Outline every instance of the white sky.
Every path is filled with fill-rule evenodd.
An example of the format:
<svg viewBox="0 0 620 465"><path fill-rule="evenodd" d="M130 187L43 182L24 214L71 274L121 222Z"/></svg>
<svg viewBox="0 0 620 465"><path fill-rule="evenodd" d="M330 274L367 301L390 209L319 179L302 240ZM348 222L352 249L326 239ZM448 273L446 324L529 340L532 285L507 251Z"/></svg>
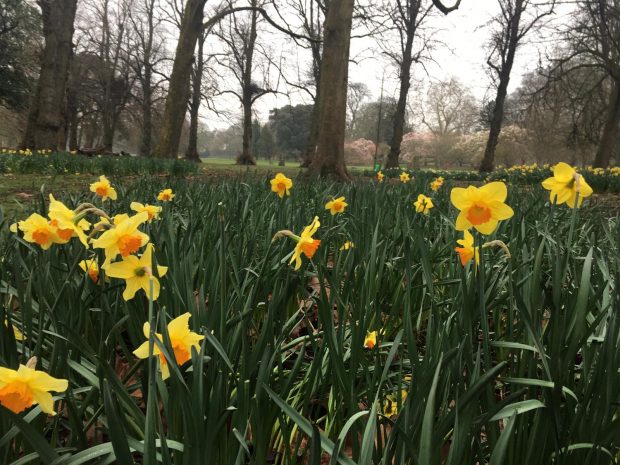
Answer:
<svg viewBox="0 0 620 465"><path fill-rule="evenodd" d="M427 27L439 30L436 36L444 45L436 47L432 54L434 62L426 65L427 74L420 65L414 65L414 75L424 88L433 80L444 80L455 76L468 86L476 98L481 100L489 93L492 99L493 90L485 67L487 55L486 46L489 35L488 21L499 11L498 0L462 0L461 7L447 16L436 14L428 20ZM350 56L355 62L350 64L349 82L364 82L373 94L372 99L378 100L380 93L382 76L385 72L385 94L395 96L399 85L396 71L381 54L374 40L369 38L353 39ZM512 74L509 92L518 87L524 74L535 69L540 55L544 56L549 47L557 43L557 32L567 20L567 14L574 8L569 5L558 5L554 15L547 20L548 25L542 34L532 34L518 51ZM308 97L298 91L294 91L287 95L269 95L259 99L255 105L255 111L260 120L266 122L270 109L290 104L309 103ZM284 53L289 64L299 61L303 67L307 65L310 51L299 49L274 35L269 45L277 54ZM231 120L206 111L202 115L202 122L212 128L225 128L231 124ZM228 98L220 98L217 104L232 109L239 107L238 102ZM409 103L415 105L416 94L411 92Z"/></svg>

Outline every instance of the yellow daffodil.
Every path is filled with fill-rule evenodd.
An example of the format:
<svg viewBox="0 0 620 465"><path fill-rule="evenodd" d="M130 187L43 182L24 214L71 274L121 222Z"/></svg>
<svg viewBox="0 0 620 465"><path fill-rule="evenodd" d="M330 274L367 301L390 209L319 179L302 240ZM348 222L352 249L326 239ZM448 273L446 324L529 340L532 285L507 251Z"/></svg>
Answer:
<svg viewBox="0 0 620 465"><path fill-rule="evenodd" d="M148 221L150 222L155 219L159 219L159 215L162 211L162 207L147 204L143 204L136 202L132 202L130 205L130 209L138 213L145 212L148 214Z"/></svg>
<svg viewBox="0 0 620 465"><path fill-rule="evenodd" d="M368 331L366 337L365 336L363 347L368 349L372 349L376 346L377 342L377 331Z"/></svg>
<svg viewBox="0 0 620 465"><path fill-rule="evenodd" d="M513 209L504 203L507 196L507 190L506 185L502 182L492 182L479 188L472 186L466 188L453 188L451 192L451 202L460 212L456 221L456 230L463 231L473 227L481 233L487 235L492 233L496 228L500 220L508 219L514 215Z"/></svg>
<svg viewBox="0 0 620 465"><path fill-rule="evenodd" d="M398 415L406 401L408 393L405 389L401 389L400 403L396 394L390 394L386 396L386 401L383 408L383 414L388 417L391 418Z"/></svg>
<svg viewBox="0 0 620 465"><path fill-rule="evenodd" d="M301 256L302 252L308 259L312 259L312 258L319 246L321 241L317 239L313 239L312 237L316 232L320 226L319 218L315 216L311 224L305 227L300 236L290 236L297 241L293 256L291 258L290 263L295 262L295 270L299 269L302 263Z"/></svg>
<svg viewBox="0 0 620 465"><path fill-rule="evenodd" d="M410 175L406 172L401 172L401 174L399 176L401 182L404 183L408 183L410 180Z"/></svg>
<svg viewBox="0 0 620 465"><path fill-rule="evenodd" d="M104 248L106 259L102 268L106 268L109 264L118 254L127 257L136 252L143 246L149 242L149 236L138 230L139 226L148 220L148 215L145 211L130 217L125 218L120 221L113 227L105 232L98 238L93 241L93 248Z"/></svg>
<svg viewBox="0 0 620 465"><path fill-rule="evenodd" d="M379 171L376 176L378 182L383 182L385 177L381 170Z"/></svg>
<svg viewBox="0 0 620 465"><path fill-rule="evenodd" d="M36 243L41 246L42 249L46 250L50 248L53 243L66 243L72 235L73 231L63 231L59 237L58 228L53 225L45 218L38 214L33 213L26 219L10 226L10 230L17 233L17 229L21 230L24 234L24 238L27 242Z"/></svg>
<svg viewBox="0 0 620 465"><path fill-rule="evenodd" d="M288 196L290 195L290 189L292 188L293 184L292 180L287 177L282 173L277 173L274 178L270 180L271 190L276 193L281 198L283 198L285 194Z"/></svg>
<svg viewBox="0 0 620 465"><path fill-rule="evenodd" d="M345 251L355 247L355 244L351 241L347 241L341 246L339 250L341 251Z"/></svg>
<svg viewBox="0 0 620 465"><path fill-rule="evenodd" d="M174 199L175 195L172 190L172 189L169 188L161 190L156 198L160 201L167 201L165 202L171 201Z"/></svg>
<svg viewBox="0 0 620 465"><path fill-rule="evenodd" d="M87 273L89 277L94 283L98 283L100 271L96 258L91 258L93 259L83 260L79 263L79 267L85 272Z"/></svg>
<svg viewBox="0 0 620 465"><path fill-rule="evenodd" d="M417 200L412 204L416 207L416 212L428 215L430 210L434 207L432 199L428 197L423 194L419 194Z"/></svg>
<svg viewBox="0 0 620 465"><path fill-rule="evenodd" d="M199 351L201 342L205 337L191 331L188 324L191 314L187 312L171 321L167 327L168 334L176 362L179 366L182 365L191 359L191 351L192 347ZM143 334L148 339L133 352L135 356L141 359L145 359L149 357L149 349L150 325L147 321L143 327ZM167 379L170 375L170 373L167 360L159 348L157 344L153 344L153 355L158 356L160 363L160 370L162 374L162 379ZM163 343L163 339L161 334L155 333L156 338Z"/></svg>
<svg viewBox="0 0 620 465"><path fill-rule="evenodd" d="M117 192L112 186L108 179L103 175L99 176L99 181L95 182L90 185L90 191L94 193L98 196L104 201L107 199L116 200L117 198Z"/></svg>
<svg viewBox="0 0 620 465"><path fill-rule="evenodd" d="M479 247L474 247L474 239L471 233L467 230L464 230L464 239L457 240L457 244L462 246L454 249L459 254L462 266L466 266L467 263L475 257L475 263L478 264L479 262Z"/></svg>
<svg viewBox="0 0 620 465"><path fill-rule="evenodd" d="M565 203L571 208L582 206L583 199L592 195L593 191L586 181L584 177L578 173L575 169L566 163L560 162L553 169L553 176L543 181L542 186L546 189L550 191L550 201L559 205Z"/></svg>
<svg viewBox="0 0 620 465"><path fill-rule="evenodd" d="M328 202L325 206L325 210L330 210L331 215L335 215L338 213L343 213L346 208L348 205L345 201L345 197L340 197Z"/></svg>
<svg viewBox="0 0 620 465"><path fill-rule="evenodd" d="M433 181L431 182L430 186L432 190L436 192L437 191L441 188L444 182L444 178L440 176Z"/></svg>
<svg viewBox="0 0 620 465"><path fill-rule="evenodd" d="M13 332L15 340L18 341L24 341L25 339L25 337L23 333L14 325L12 325ZM5 327L9 328L8 327L8 324L5 320Z"/></svg>
<svg viewBox="0 0 620 465"><path fill-rule="evenodd" d="M143 289L147 297L150 297L150 284L152 279L153 287L152 301L157 300L160 292L160 286L159 281L155 276L153 272L152 257L153 245L148 243L143 254L140 258L133 255L124 257L122 261L109 264L105 269L106 275L112 278L124 279L126 282L126 287L122 297L127 301L133 299L136 293L139 289ZM167 273L167 267L163 266L157 266L157 276L162 277Z"/></svg>
<svg viewBox="0 0 620 465"><path fill-rule="evenodd" d="M50 224L58 229L58 235L61 237L70 233L69 237L78 237L84 246L88 248L88 239L85 232L90 228L90 223L84 219L79 217L75 212L67 207L61 202L55 199L51 193L49 197L50 202L48 215L50 219Z"/></svg>
<svg viewBox="0 0 620 465"><path fill-rule="evenodd" d="M49 391L60 392L64 392L68 387L68 381L64 379L58 379L51 376L44 372L36 370L24 365L19 365L19 369L15 370L8 368L0 367L0 404L15 413L19 413L27 409L36 404L40 405L42 411L48 414L55 415L53 408L53 398Z"/></svg>

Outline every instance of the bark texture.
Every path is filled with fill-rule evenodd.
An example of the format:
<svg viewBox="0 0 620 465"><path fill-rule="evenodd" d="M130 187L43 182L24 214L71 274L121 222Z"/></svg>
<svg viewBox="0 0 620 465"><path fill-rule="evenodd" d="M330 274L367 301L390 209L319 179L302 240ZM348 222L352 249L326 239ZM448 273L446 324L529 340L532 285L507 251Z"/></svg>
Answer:
<svg viewBox="0 0 620 465"><path fill-rule="evenodd" d="M192 75L192 95L190 103L190 121L188 145L185 155L186 159L191 161L200 162L200 158L197 147L199 112L202 94L201 90L204 67L204 48L205 36L204 34L199 38L198 45L198 49L194 69Z"/></svg>
<svg viewBox="0 0 620 465"><path fill-rule="evenodd" d="M203 27L204 8L206 0L187 0L181 25L180 33L174 60L165 107L161 130L158 143L154 151L154 155L160 157L171 157L176 158L189 98L189 83L195 47Z"/></svg>
<svg viewBox="0 0 620 465"><path fill-rule="evenodd" d="M60 143L65 138L61 133L64 129L65 92L73 49L72 41L73 37L77 0L38 0L42 12L43 30L45 44L42 56L41 68L36 91L30 110L28 124L22 144L23 148L38 149L64 150Z"/></svg>
<svg viewBox="0 0 620 465"><path fill-rule="evenodd" d="M609 99L609 103L605 123L595 158L594 163L594 167L607 168L614 153L619 132L620 114L620 81L614 80Z"/></svg>
<svg viewBox="0 0 620 465"><path fill-rule="evenodd" d="M354 0L331 0L327 9L324 30L323 54L321 60L321 73L320 78L318 132L316 150L309 169L309 174L334 177L341 180L351 180L345 166L344 153L344 144L346 124L346 102L348 82L348 71L351 31Z"/></svg>

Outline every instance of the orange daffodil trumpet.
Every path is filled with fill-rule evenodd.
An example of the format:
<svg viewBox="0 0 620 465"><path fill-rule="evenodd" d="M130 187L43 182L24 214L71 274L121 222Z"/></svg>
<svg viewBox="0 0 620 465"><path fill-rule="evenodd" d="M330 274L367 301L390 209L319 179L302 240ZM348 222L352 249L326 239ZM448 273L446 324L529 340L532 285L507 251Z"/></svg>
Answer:
<svg viewBox="0 0 620 465"><path fill-rule="evenodd" d="M321 242L321 241L312 237L317 231L320 226L319 218L315 216L311 224L305 227L300 236L295 235L294 233L288 230L282 230L277 232L273 237L272 242L284 236L289 237L297 242L292 256L290 260L290 264L295 263L294 269L297 270L302 266L301 254L305 255L308 259L312 259Z"/></svg>
<svg viewBox="0 0 620 465"><path fill-rule="evenodd" d="M191 348L200 349L200 343L205 337L191 331L189 327L189 319L192 315L188 312L174 319L168 324L167 329L168 334L173 351L176 363L180 366L191 359ZM135 356L141 359L148 359L149 353L150 323L146 322L143 327L143 334L148 339L133 352ZM159 365L163 381L170 377L170 372L167 359L157 344L153 344L153 355L159 358ZM155 332L155 336L163 345L163 339L161 334Z"/></svg>
<svg viewBox="0 0 620 465"><path fill-rule="evenodd" d="M99 276L100 272L98 264L96 258L92 258L87 260L83 260L78 264L81 269L88 274L89 278L96 284L99 280Z"/></svg>
<svg viewBox="0 0 620 465"><path fill-rule="evenodd" d="M343 213L348 205L345 201L345 197L342 196L328 202L325 206L325 210L330 210L331 216L335 215L339 213Z"/></svg>
<svg viewBox="0 0 620 465"><path fill-rule="evenodd" d="M168 202L173 200L175 196L175 195L172 190L173 189L168 188L161 191L160 191L157 197L158 200Z"/></svg>
<svg viewBox="0 0 620 465"><path fill-rule="evenodd" d="M368 331L366 336L364 340L363 347L368 349L372 349L376 346L377 342L377 331Z"/></svg>
<svg viewBox="0 0 620 465"><path fill-rule="evenodd" d="M578 173L574 168L563 162L559 162L553 169L553 176L543 181L541 186L550 191L550 201L559 205L565 203L571 208L580 207L584 199L592 195L593 191L586 181L584 177Z"/></svg>
<svg viewBox="0 0 620 465"><path fill-rule="evenodd" d="M401 182L404 183L408 183L410 180L410 175L406 172L401 172L401 174L399 176Z"/></svg>
<svg viewBox="0 0 620 465"><path fill-rule="evenodd" d="M496 228L500 220L511 218L514 214L513 209L504 203L507 196L507 190L506 185L502 182L492 182L479 188L472 186L465 188L453 188L451 192L451 202L460 212L456 221L456 229L460 231L464 231L473 227L482 234L487 235L491 234Z"/></svg>
<svg viewBox="0 0 620 465"><path fill-rule="evenodd" d="M457 244L461 246L454 249L459 255L461 263L463 267L467 265L467 263L473 259L475 259L476 266L479 262L479 247L474 247L474 239L471 233L467 230L465 230L463 239L457 240Z"/></svg>
<svg viewBox="0 0 620 465"><path fill-rule="evenodd" d="M152 295L152 301L157 300L160 292L160 285L158 280L153 272L152 261L153 245L148 243L144 252L140 258L133 255L125 257L122 261L111 263L105 268L107 276L114 278L123 279L126 281L126 287L122 297L127 301L133 299L137 291L142 289L150 300L151 281L153 290ZM158 277L162 277L167 273L168 268L164 266L157 266L156 270Z"/></svg>
<svg viewBox="0 0 620 465"><path fill-rule="evenodd" d="M293 186L292 180L287 177L282 173L277 173L274 178L270 180L271 190L275 193L281 198L283 198L285 194L290 197L290 190Z"/></svg>
<svg viewBox="0 0 620 465"><path fill-rule="evenodd" d="M148 220L148 215L145 211L130 217L123 219L113 227L106 231L98 238L93 241L93 248L103 248L105 252L106 257L103 267L105 269L118 254L127 257L137 251L149 242L149 236L138 230L139 226Z"/></svg>
<svg viewBox="0 0 620 465"><path fill-rule="evenodd" d="M94 193L104 201L109 198L111 200L117 200L117 192L112 186L109 180L103 175L101 175L98 180L90 185L90 191Z"/></svg>
<svg viewBox="0 0 620 465"><path fill-rule="evenodd" d="M419 194L417 200L412 204L416 207L416 212L428 215L430 210L434 207L432 199L423 194Z"/></svg>
<svg viewBox="0 0 620 465"><path fill-rule="evenodd" d="M52 396L49 391L59 392L63 392L67 390L68 386L68 381L64 379L58 379L51 376L44 372L33 369L36 365L36 358L32 357L26 365L19 365L17 371L9 368L0 367L0 404L6 408L17 414L27 409L36 404L39 404L43 412L51 415L55 415Z"/></svg>

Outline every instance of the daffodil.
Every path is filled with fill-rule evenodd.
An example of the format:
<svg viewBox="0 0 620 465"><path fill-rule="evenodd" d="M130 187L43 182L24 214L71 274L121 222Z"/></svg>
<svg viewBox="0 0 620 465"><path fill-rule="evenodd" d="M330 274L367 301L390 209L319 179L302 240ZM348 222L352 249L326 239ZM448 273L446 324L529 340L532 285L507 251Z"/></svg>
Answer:
<svg viewBox="0 0 620 465"><path fill-rule="evenodd" d="M311 224L305 227L300 236L291 236L298 241L290 261L291 265L295 261L295 270L299 269L302 262L301 258L302 252L308 259L312 259L312 258L319 246L321 241L312 237L316 232L320 226L319 218L315 216Z"/></svg>
<svg viewBox="0 0 620 465"><path fill-rule="evenodd" d="M81 217L74 211L65 206L62 202L56 200L51 193L49 197L50 201L48 215L50 219L50 224L58 229L58 235L62 237L67 234L71 237L75 236L79 238L83 245L88 248L88 239L85 232L90 228L90 223Z"/></svg>
<svg viewBox="0 0 620 465"><path fill-rule="evenodd" d="M96 258L92 258L87 260L83 260L78 264L81 269L88 274L89 278L95 283L98 283L100 271Z"/></svg>
<svg viewBox="0 0 620 465"><path fill-rule="evenodd" d="M406 172L401 172L401 174L399 176L401 182L404 183L408 183L410 180L410 175Z"/></svg>
<svg viewBox="0 0 620 465"><path fill-rule="evenodd" d="M191 331L188 324L191 314L187 312L182 315L174 319L168 324L167 329L168 334L176 362L179 366L182 365L191 359L191 351L192 347L199 351L200 343L205 337ZM149 356L149 349L150 325L147 321L143 327L143 333L148 340L142 344L133 352L135 356L141 359L147 359ZM153 351L152 355L158 356L160 363L160 370L162 374L162 379L169 379L170 373L167 360L157 344L153 344ZM155 337L163 344L163 339L161 334L155 332Z"/></svg>
<svg viewBox="0 0 620 465"><path fill-rule="evenodd" d="M175 195L172 190L172 189L169 188L161 190L156 198L161 201L167 201L165 202L171 201L174 199Z"/></svg>
<svg viewBox="0 0 620 465"><path fill-rule="evenodd" d="M432 199L428 197L423 194L419 194L417 200L412 204L416 207L416 212L428 215L430 210L434 207Z"/></svg>
<svg viewBox="0 0 620 465"><path fill-rule="evenodd" d="M293 184L292 180L287 177L282 173L277 173L274 178L270 180L271 190L276 193L281 198L283 198L285 194L288 196L290 195L290 189L292 188Z"/></svg>
<svg viewBox="0 0 620 465"><path fill-rule="evenodd" d="M365 336L363 347L368 349L372 349L376 346L377 342L377 331L368 331L366 337Z"/></svg>
<svg viewBox="0 0 620 465"><path fill-rule="evenodd" d="M115 226L106 231L98 238L93 241L93 248L104 248L106 259L102 268L106 268L109 264L118 254L127 257L136 252L143 246L149 242L149 236L138 230L139 226L148 220L148 215L145 211L131 217L127 217L118 222Z"/></svg>
<svg viewBox="0 0 620 465"><path fill-rule="evenodd" d="M331 215L335 215L338 213L343 213L348 205L345 201L345 197L342 196L328 202L325 206L325 210L330 210Z"/></svg>
<svg viewBox="0 0 620 465"><path fill-rule="evenodd" d="M130 209L138 213L145 212L148 214L148 221L150 222L155 219L159 219L159 215L162 211L162 207L153 205L146 204L142 204L137 202L132 202L130 205Z"/></svg>
<svg viewBox="0 0 620 465"><path fill-rule="evenodd" d="M116 200L117 198L117 192L112 186L108 179L103 175L101 175L98 180L90 185L90 191L94 193L98 196L104 201L107 199Z"/></svg>
<svg viewBox="0 0 620 465"><path fill-rule="evenodd" d="M546 189L550 191L550 201L559 205L565 203L571 208L582 206L583 199L592 195L593 191L586 181L584 177L578 173L575 169L566 163L560 162L553 169L553 176L543 181L542 186Z"/></svg>
<svg viewBox="0 0 620 465"><path fill-rule="evenodd" d="M17 371L9 368L0 367L0 404L15 413L19 413L27 409L36 404L40 405L42 411L48 414L55 415L53 407L53 398L49 391L60 392L64 392L68 387L68 381L64 379L58 379L51 376L44 372L36 370L24 365L19 365Z"/></svg>
<svg viewBox="0 0 620 465"><path fill-rule="evenodd" d="M405 403L408 394L407 390L403 389L402 388L400 396L400 402L396 394L390 394L386 396L386 401L383 408L383 414L390 418L395 416L399 414L402 409L402 407Z"/></svg>
<svg viewBox="0 0 620 465"><path fill-rule="evenodd" d="M27 242L36 243L41 246L42 249L46 250L50 248L52 244L67 242L73 233L71 230L68 236L66 231L62 237L58 235L58 228L52 225L47 219L36 213L33 213L26 219L10 226L10 230L16 233L19 228L24 234L24 238Z"/></svg>
<svg viewBox="0 0 620 465"><path fill-rule="evenodd" d="M126 287L122 297L127 301L133 299L136 293L139 289L143 289L147 296L151 298L150 294L151 282L153 290L152 301L157 300L160 292L160 287L159 280L154 276L152 261L153 244L148 244L143 254L139 258L133 255L124 257L122 261L109 264L105 269L106 275L112 278L124 279L126 282ZM162 277L166 274L168 268L164 266L157 266L157 276Z"/></svg>
<svg viewBox="0 0 620 465"><path fill-rule="evenodd" d="M513 209L504 203L507 196L507 190L506 185L502 182L492 182L479 188L472 186L465 188L453 188L451 192L451 202L460 212L456 221L456 230L463 231L473 227L481 233L487 235L492 233L496 228L500 220L508 219L514 215Z"/></svg>
<svg viewBox="0 0 620 465"><path fill-rule="evenodd" d="M442 186L444 182L444 178L440 176L433 181L431 182L430 186L433 191L438 191Z"/></svg>
<svg viewBox="0 0 620 465"><path fill-rule="evenodd" d="M385 177L382 171L378 171L376 177L378 182L383 182Z"/></svg>
<svg viewBox="0 0 620 465"><path fill-rule="evenodd" d="M346 241L340 248L339 250L341 251L345 251L355 247L355 244L351 241Z"/></svg>
<svg viewBox="0 0 620 465"><path fill-rule="evenodd" d="M462 266L466 266L469 261L475 258L475 263L478 264L479 262L479 247L474 247L474 239L471 233L467 230L464 230L464 239L457 240L457 244L462 245L454 250L459 254Z"/></svg>

